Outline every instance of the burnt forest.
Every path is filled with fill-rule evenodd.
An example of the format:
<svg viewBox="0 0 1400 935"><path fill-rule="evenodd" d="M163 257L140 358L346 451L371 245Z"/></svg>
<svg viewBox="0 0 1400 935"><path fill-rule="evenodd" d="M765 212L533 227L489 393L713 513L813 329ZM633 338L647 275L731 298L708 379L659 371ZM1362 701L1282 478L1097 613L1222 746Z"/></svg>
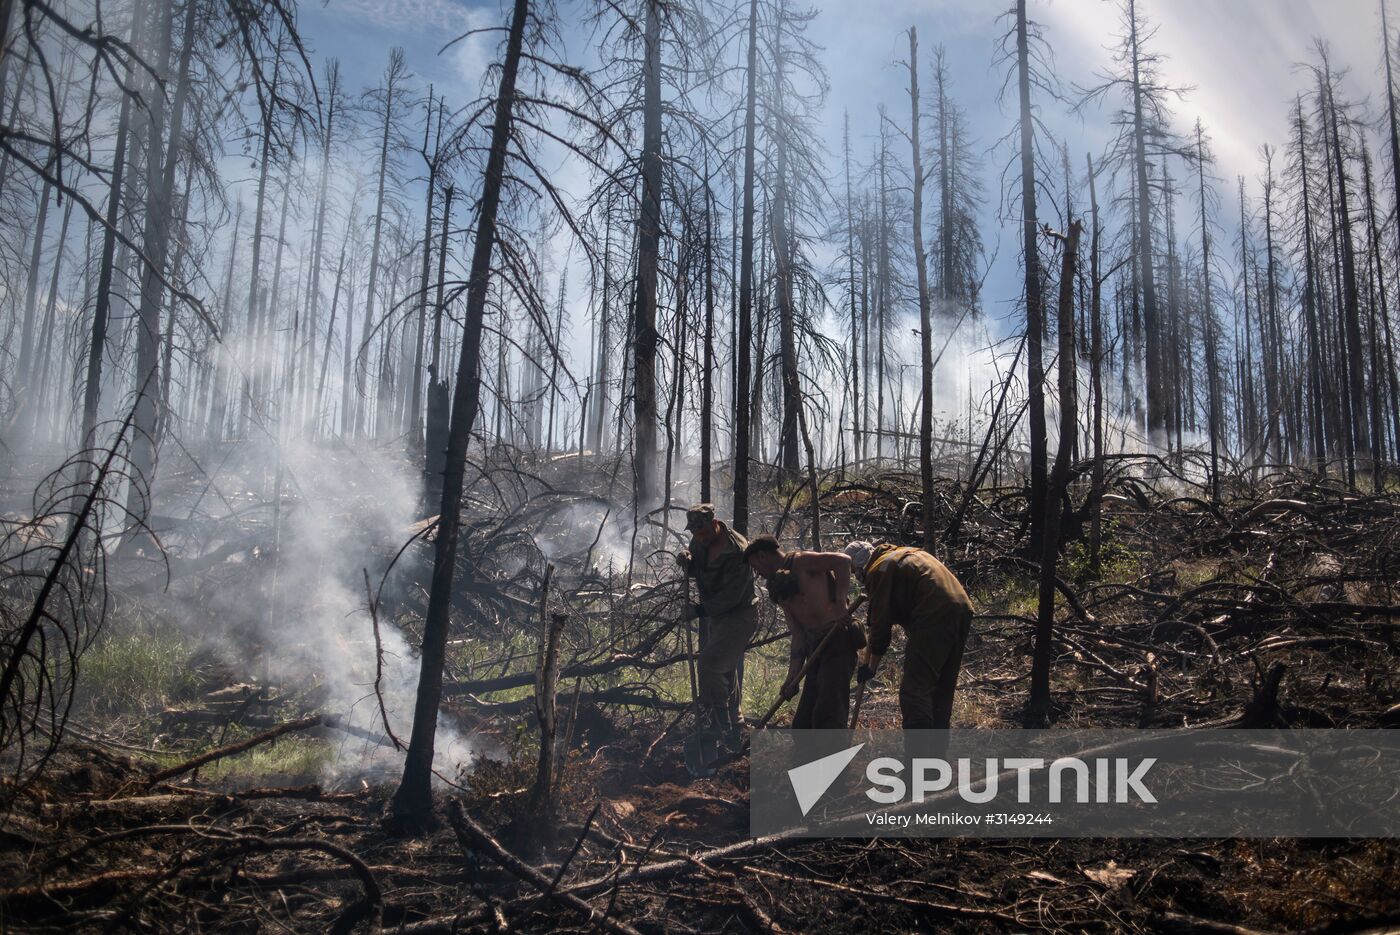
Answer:
<svg viewBox="0 0 1400 935"><path fill-rule="evenodd" d="M0 0L0 932L1030 932L1328 933L1400 931L1400 785L1390 786L1389 817L1343 835L1087 836L752 833L750 762L772 735L930 727L993 737L1023 730L1338 736L1400 727L1400 11L1390 0L360 0ZM962 617L927 609L935 580Z"/></svg>

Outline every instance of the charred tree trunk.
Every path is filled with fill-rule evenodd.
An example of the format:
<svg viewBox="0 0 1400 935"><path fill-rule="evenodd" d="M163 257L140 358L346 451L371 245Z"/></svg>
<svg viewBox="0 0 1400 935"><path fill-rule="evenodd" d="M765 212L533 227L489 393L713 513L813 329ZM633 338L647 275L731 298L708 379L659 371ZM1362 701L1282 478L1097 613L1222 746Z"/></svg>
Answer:
<svg viewBox="0 0 1400 935"><path fill-rule="evenodd" d="M704 259L704 317L700 420L700 498L702 502L710 502L713 437L714 372L715 368L714 335L715 307L714 303L713 210L713 193L707 152L705 166L705 181L703 195L705 206L704 214L705 234Z"/></svg>
<svg viewBox="0 0 1400 935"><path fill-rule="evenodd" d="M931 304L922 223L924 182L920 132L920 105L917 69L917 31L912 26L909 31L909 91L911 108L912 210L912 233L919 307L921 371L920 478L925 547L932 549L936 543L933 515L934 503L932 449L933 415L933 365Z"/></svg>
<svg viewBox="0 0 1400 935"><path fill-rule="evenodd" d="M1102 370L1103 366L1102 285L1100 274L1100 238L1101 234L1096 185L1096 173L1091 157L1086 154L1086 162L1091 214L1090 249L1090 328L1090 372L1092 403L1093 462L1090 485L1089 504L1091 515L1088 567L1091 578L1097 578L1101 572L1102 519L1102 501L1105 481L1103 435L1103 399Z"/></svg>
<svg viewBox="0 0 1400 935"><path fill-rule="evenodd" d="M749 504L748 489L749 479L751 412L749 388L752 379L751 366L754 236L755 134L758 0L750 0L746 86L743 195L740 256L735 389L734 492L733 529L747 536Z"/></svg>
<svg viewBox="0 0 1400 935"><path fill-rule="evenodd" d="M1043 544L1040 565L1037 626L1035 634L1030 693L1025 724L1027 728L1043 726L1048 720L1050 708L1050 671L1053 652L1056 575L1061 525L1061 498L1065 495L1077 430L1077 417L1073 295L1078 247L1082 225L1072 219L1062 247L1064 251L1059 292L1058 313L1059 349L1058 376L1060 429L1056 459L1049 478Z"/></svg>
<svg viewBox="0 0 1400 935"><path fill-rule="evenodd" d="M1351 419L1350 428L1355 454L1361 469L1370 470L1371 446L1366 418L1367 404L1365 385L1365 365L1360 323L1359 291L1355 266L1355 251L1351 227L1349 198L1347 188L1347 174L1340 142L1339 118L1333 92L1330 70L1326 70L1325 84L1332 156L1336 171L1338 223L1341 237L1341 248L1345 346Z"/></svg>
<svg viewBox="0 0 1400 935"><path fill-rule="evenodd" d="M638 259L633 340L634 420L633 456L636 497L639 512L645 512L656 497L657 425L656 379L658 263L661 232L662 162L661 99L661 0L647 0L644 40L643 87L643 146L640 160L642 192L638 229Z"/></svg>
<svg viewBox="0 0 1400 935"><path fill-rule="evenodd" d="M1380 234L1373 190L1369 154L1363 147L1364 195L1367 219L1370 260L1379 302L1372 302L1368 320L1371 351L1370 358L1372 375L1371 398L1371 428L1376 464L1373 481L1376 492L1382 492L1384 467L1387 462L1387 447L1385 441L1385 413L1389 407L1393 425L1400 425L1400 411L1396 407L1396 383L1394 365L1382 365L1381 356L1382 332L1388 357L1393 360L1393 342L1389 317L1387 289L1380 247ZM1400 445L1400 430L1394 433L1394 441ZM1377 328L1377 318L1384 324Z"/></svg>
<svg viewBox="0 0 1400 935"><path fill-rule="evenodd" d="M265 214L267 186L272 160L274 110L268 105L261 115L261 137L258 181L251 250L251 267L246 314L247 328L245 338L246 348L242 365L242 393L240 403L240 435L246 437L254 412L259 387L256 378L260 370L260 363L257 359L256 348L261 325L259 312L262 295L260 287L261 263L261 252ZM275 97L280 79L280 58L274 64L271 92Z"/></svg>
<svg viewBox="0 0 1400 935"><path fill-rule="evenodd" d="M788 142L782 125L783 105L783 55L780 45L774 54L775 76L774 80L773 109L778 123L775 146L774 198L769 213L769 230L772 242L779 335L779 350L783 407L780 431L780 464L784 472L795 475L799 467L798 445L799 425L799 409L802 405L796 333L796 312L793 288L793 249L788 229ZM781 37L781 23L777 30Z"/></svg>
<svg viewBox="0 0 1400 935"><path fill-rule="evenodd" d="M1152 444L1165 444L1168 424L1168 395L1164 380L1161 341L1161 326L1154 272L1154 255L1146 140L1147 132L1140 64L1139 33L1134 0L1128 0L1132 73L1134 155L1140 279L1143 299L1143 326L1145 334L1145 371L1148 435Z"/></svg>
<svg viewBox="0 0 1400 935"><path fill-rule="evenodd" d="M176 169L183 132L183 115L189 91L189 70L194 44L197 4L192 0L186 2L181 49L173 99L169 106L169 133L166 141L166 106L162 94L151 104L151 118L148 127L148 197L143 246L144 261L137 329L137 353L134 391L137 395L133 415L131 469L150 487L154 478L159 414L165 403L159 392L160 309L165 290L163 277L173 220L172 199ZM168 75L173 11L167 6L160 19L157 59L159 74ZM145 519L150 508L139 484L128 487L127 509L129 516ZM123 545L144 542L145 532L129 538Z"/></svg>
<svg viewBox="0 0 1400 935"><path fill-rule="evenodd" d="M496 104L467 289L465 325L456 374L440 515L434 547L434 566L425 624L412 730L402 780L391 802L392 815L406 826L423 826L432 822L431 774L460 527L459 511L464 477L467 445L480 403L480 349L496 230L496 220L504 177L515 96L515 87L529 7L528 0L515 0Z"/></svg>
<svg viewBox="0 0 1400 935"><path fill-rule="evenodd" d="M1214 311L1211 292L1210 249L1211 245L1207 217L1206 188L1204 182L1204 152L1201 126L1199 120L1196 125L1198 182L1200 199L1202 254L1202 289L1205 330L1208 406L1208 429L1211 464L1210 484L1213 503L1220 503L1219 437L1220 433L1220 393Z"/></svg>
<svg viewBox="0 0 1400 935"><path fill-rule="evenodd" d="M436 135L432 155L428 157L428 135L433 115L432 87L430 85L428 116L425 122L423 152L428 172L419 294L418 317L410 378L407 428L410 434L410 443L415 449L423 440L421 421L423 356L427 324L427 312L431 267L432 219L438 171L440 163L439 154L442 130L442 108L439 104Z"/></svg>
<svg viewBox="0 0 1400 935"><path fill-rule="evenodd" d="M111 306L115 260L116 235L126 164L130 123L131 96L123 93L119 114L103 230L102 251L93 320L87 354L81 429L79 444L83 449L92 446L97 442L94 438ZM143 16L144 0L135 0L130 44L135 45L136 32ZM126 77L130 79L132 70L128 67Z"/></svg>
<svg viewBox="0 0 1400 935"><path fill-rule="evenodd" d="M1029 550L1032 555L1041 554L1043 525L1047 507L1046 495L1047 448L1042 338L1044 331L1041 278L1037 241L1037 227L1034 126L1030 93L1030 68L1026 0L1016 0L1017 81L1020 111L1019 120L1023 258L1027 340L1027 379L1030 455L1030 487L1028 508L1030 520Z"/></svg>
<svg viewBox="0 0 1400 935"><path fill-rule="evenodd" d="M436 293L428 372L425 435L425 506L429 509L441 501L443 471L445 467L449 412L448 382L440 377L440 365L442 354L442 320L445 313L445 270L452 203L455 197L455 186L447 185L444 192L443 212L439 243Z"/></svg>
<svg viewBox="0 0 1400 935"><path fill-rule="evenodd" d="M861 426L860 345L859 316L857 302L854 206L850 172L849 117L848 113L844 117L843 138L843 147L845 178L849 301L850 329L849 390L851 404L852 460L858 460L861 447Z"/></svg>
<svg viewBox="0 0 1400 935"><path fill-rule="evenodd" d="M379 274L389 153L396 86L401 77L403 62L403 52L395 48L391 53L390 63L385 73L383 122L377 174L377 188L369 272L358 360L361 369L367 371L370 342L374 327L373 321ZM367 404L363 399L355 401L354 434L358 437L367 431L365 416ZM388 362L382 360L381 369Z"/></svg>
<svg viewBox="0 0 1400 935"><path fill-rule="evenodd" d="M889 314L890 278L890 259L887 172L888 150L885 134L881 132L879 159L879 225L877 255L877 297L876 308L877 330L877 348L875 373L877 402L875 431L876 435L876 459L884 458L886 374L886 327Z"/></svg>

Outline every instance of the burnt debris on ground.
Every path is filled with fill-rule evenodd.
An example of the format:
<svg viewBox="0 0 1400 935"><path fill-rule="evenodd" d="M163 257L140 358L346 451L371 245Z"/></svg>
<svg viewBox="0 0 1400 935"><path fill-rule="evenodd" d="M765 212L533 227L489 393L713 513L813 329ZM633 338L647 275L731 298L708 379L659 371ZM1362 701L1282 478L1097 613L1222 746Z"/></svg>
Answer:
<svg viewBox="0 0 1400 935"><path fill-rule="evenodd" d="M229 930L446 932L499 930L778 931L897 929L1277 932L1379 929L1400 920L1400 847L1378 840L825 840L748 838L747 761L726 762L712 778L691 779L681 754L693 689L694 633L679 619L686 592L667 553L682 546L680 521L663 509L634 533L608 464L526 464L507 458L467 492L441 727L463 742L454 761L438 763L436 830L407 837L383 821L407 728L392 654L418 644L435 522L430 517L375 548L394 558L360 570L352 625L321 633L269 617L321 612L303 582L274 582L278 543L266 510L234 509L171 530L166 573L140 555L107 576L112 605L92 665L118 669L105 644L178 643L169 692L142 707L78 692L64 737L43 773L16 792L0 828L0 913L15 930ZM1054 668L1054 723L1082 727L1384 727L1400 722L1395 657L1400 494L1363 492L1334 479L1286 469L1233 477L1218 504L1183 469L1158 458L1122 458L1109 462L1097 556L1078 534L1061 562ZM954 533L944 554L979 607L963 670L955 727L1018 727L1027 691L1037 565L1024 556L1025 491L985 486L972 498L945 480L935 518ZM919 497L915 475L850 471L820 479L824 537L920 541L907 505ZM766 603L746 668L745 709L765 708L782 679L787 639ZM751 525L810 542L808 487L774 480L773 495ZM234 626L190 627L182 617L213 593L238 593L247 606ZM893 672L884 672L862 710L867 726L898 725ZM326 682L345 673L333 654L360 660L353 692ZM316 639L343 644L318 666ZM102 670L103 685L120 694L119 673ZM539 723L553 724L553 742L542 744ZM330 507L353 517L356 503Z"/></svg>

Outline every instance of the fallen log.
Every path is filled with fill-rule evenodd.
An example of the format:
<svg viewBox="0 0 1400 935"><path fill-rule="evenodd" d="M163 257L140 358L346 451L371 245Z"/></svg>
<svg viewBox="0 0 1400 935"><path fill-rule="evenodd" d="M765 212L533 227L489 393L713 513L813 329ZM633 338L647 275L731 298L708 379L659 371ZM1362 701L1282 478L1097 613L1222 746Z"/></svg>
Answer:
<svg viewBox="0 0 1400 935"><path fill-rule="evenodd" d="M321 715L314 715L286 723L241 741L230 744L208 751L182 763L150 774L145 781L147 788L226 757L238 754L290 733L311 728L333 721Z"/></svg>
<svg viewBox="0 0 1400 935"><path fill-rule="evenodd" d="M660 670L698 657L698 653L680 653L657 659L649 659L645 656L656 646L657 640L647 640L648 645L633 652L616 654L605 660L588 663L574 663L561 667L558 678L566 680L607 674L626 667L648 671ZM443 688L444 695L477 695L534 685L535 671L531 670L485 679L460 682L445 682ZM752 642L748 646L749 650L787 639L789 634L785 631L780 634ZM667 625L661 632L667 633L674 629L674 625Z"/></svg>
<svg viewBox="0 0 1400 935"><path fill-rule="evenodd" d="M641 935L636 929L627 924L598 913L596 909L579 896L565 890L556 889L550 879L541 872L509 852L466 813L455 799L449 803L449 819L463 851L484 851L511 874L531 884L542 893L560 899L574 909L584 914L589 923L595 923L619 935Z"/></svg>
<svg viewBox="0 0 1400 935"><path fill-rule="evenodd" d="M645 708L654 710L683 712L691 707L690 703L673 701L650 694L636 691L624 685L597 691L578 693L578 703L582 705L612 705ZM508 702L491 702L472 695L463 700L480 708L483 714L498 716L512 716L526 713L534 710L535 698L529 697Z"/></svg>
<svg viewBox="0 0 1400 935"><path fill-rule="evenodd" d="M116 816L136 818L176 811L189 812L222 807L232 807L237 803L233 796L213 793L202 796L193 796L171 793L124 797L111 799L89 800L45 804L42 808L42 815L48 819L62 819L77 815L97 817Z"/></svg>
<svg viewBox="0 0 1400 935"><path fill-rule="evenodd" d="M813 877L802 877L757 867L744 866L742 872L755 876L780 880L791 883L833 890L860 900L871 900L888 902L933 913L960 918L987 920L992 920L1018 927L1026 925L1023 920L1002 911L915 898L835 882Z"/></svg>

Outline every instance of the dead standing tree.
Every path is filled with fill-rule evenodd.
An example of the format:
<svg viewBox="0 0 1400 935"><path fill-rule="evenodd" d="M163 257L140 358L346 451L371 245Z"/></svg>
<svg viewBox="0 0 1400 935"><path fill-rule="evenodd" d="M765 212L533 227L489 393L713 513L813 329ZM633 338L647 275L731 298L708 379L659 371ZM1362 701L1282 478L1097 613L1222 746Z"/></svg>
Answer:
<svg viewBox="0 0 1400 935"><path fill-rule="evenodd" d="M933 519L934 499L933 437L933 374L932 319L926 255L923 234L923 196L925 179L922 160L920 129L920 104L918 78L917 35L915 27L908 30L909 50L908 70L911 114L910 140L911 144L913 204L912 209L913 246L916 270L919 314L920 365L920 482L924 545L931 550L937 541Z"/></svg>
<svg viewBox="0 0 1400 935"><path fill-rule="evenodd" d="M1147 438L1151 445L1166 447L1168 429L1179 420L1175 391L1168 378L1169 359L1167 343L1173 325L1159 303L1154 242L1153 184L1149 171L1153 160L1176 156L1190 160L1194 155L1178 142L1171 128L1168 98L1182 98L1188 89L1168 85L1160 76L1162 58L1144 47L1154 34L1136 8L1135 0L1125 0L1122 10L1123 33L1113 59L1117 70L1101 75L1100 84L1084 91L1077 110L1117 92L1124 100L1114 119L1119 131L1100 163L1115 174L1126 171L1130 179L1135 283L1132 301L1141 296L1144 355L1144 386Z"/></svg>
<svg viewBox="0 0 1400 935"><path fill-rule="evenodd" d="M468 442L480 403L480 348L496 234L496 220L504 180L519 67L529 11L529 0L515 0L497 96L466 296L465 329L460 350L450 418L441 508L434 546L434 562L411 735L402 780L392 800L392 816L407 827L420 827L430 822L432 812L431 777L437 718L441 694L460 523L459 512Z"/></svg>
<svg viewBox="0 0 1400 935"><path fill-rule="evenodd" d="M461 510L466 473L468 444L481 407L482 376L481 361L482 338L493 283L522 298L533 313L540 311L530 286L531 267L517 237L509 239L505 213L513 203L540 191L576 233L561 196L534 157L533 138L558 138L558 131L548 125L551 115L585 124L617 148L603 117L605 103L586 72L553 60L553 9L548 5L514 0L494 103L480 110L492 115L477 212L475 236L465 293L464 321L449 419L440 508L434 540L434 554L412 727L403 776L390 805L392 823L407 831L421 829L433 824L431 786L434 748L462 525ZM551 94L548 76L562 76L569 81L568 93ZM522 61L531 72L531 91L519 90ZM551 354L559 355L552 341L547 345ZM587 150L573 150L591 160Z"/></svg>
<svg viewBox="0 0 1400 935"><path fill-rule="evenodd" d="M1046 501L1046 439L1043 356L1044 323L1042 281L1037 241L1037 216L1036 119L1031 97L1032 87L1054 93L1042 70L1039 27L1028 20L1025 0L1017 0L1015 7L1005 15L1013 21L1010 30L1003 36L999 61L1015 62L1011 72L1016 83L1018 107L1017 140L1019 162L1020 210L1024 301L1026 305L1026 337L1030 464L1028 507L1029 529L1028 552L1032 555L1040 554Z"/></svg>
<svg viewBox="0 0 1400 935"><path fill-rule="evenodd" d="M749 499L751 404L748 390L752 376L752 335L755 181L758 0L750 0L747 55L741 235L738 286L736 369L734 388L734 447L733 528L742 534L748 533Z"/></svg>
<svg viewBox="0 0 1400 935"><path fill-rule="evenodd" d="M1045 726L1050 712L1050 672L1054 640L1054 622L1057 562L1061 544L1062 499L1067 493L1071 463L1076 448L1078 423L1074 296L1079 244L1082 226L1078 220L1071 220L1068 232L1062 236L1063 252L1058 304L1058 379L1060 423L1057 453L1048 481L1043 547L1040 560L1038 614L1034 645L1030 692L1024 726L1029 728Z"/></svg>
<svg viewBox="0 0 1400 935"><path fill-rule="evenodd" d="M661 46L661 0L646 0L645 9L643 76L643 140L641 156L641 202L638 220L638 262L634 303L633 353L634 437L633 441L634 481L638 514L648 511L656 496L657 454L656 351L658 341L657 322L657 297L661 228L662 155Z"/></svg>
<svg viewBox="0 0 1400 935"><path fill-rule="evenodd" d="M839 371L841 354L825 340L813 320L813 310L826 307L825 291L804 256L802 231L825 209L824 170L820 152L808 142L817 135L815 114L828 89L825 71L806 32L814 14L793 12L780 0L771 9L770 59L773 63L766 100L769 108L765 121L774 158L769 167L769 187L773 195L768 217L777 323L782 418L777 448L781 470L790 476L798 472L798 440L806 456L813 544L820 549L820 503L817 480L817 457L809 428L808 396L803 387L802 371L814 372L817 364L829 362Z"/></svg>

